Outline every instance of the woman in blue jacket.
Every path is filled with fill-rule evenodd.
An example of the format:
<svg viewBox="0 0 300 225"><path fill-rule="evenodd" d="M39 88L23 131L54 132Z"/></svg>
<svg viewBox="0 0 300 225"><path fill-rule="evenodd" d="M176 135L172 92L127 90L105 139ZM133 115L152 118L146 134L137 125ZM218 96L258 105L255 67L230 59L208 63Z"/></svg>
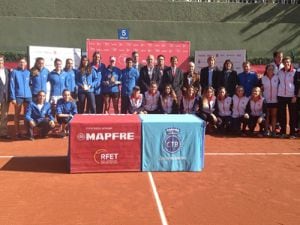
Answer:
<svg viewBox="0 0 300 225"><path fill-rule="evenodd" d="M40 133L41 137L46 137L49 131L55 127L54 118L52 114L51 113L51 107L50 103L45 101L46 99L46 95L44 91L39 91L37 97L37 101L35 102L31 102L27 108L25 116L25 118L28 124L28 136L30 140L34 140L34 134L33 130L35 126L40 128Z"/></svg>
<svg viewBox="0 0 300 225"><path fill-rule="evenodd" d="M102 90L104 101L104 113L107 114L109 113L110 105L111 100L112 100L114 111L115 114L119 114L119 98L120 96L119 87L121 83L120 81L121 75L121 70L117 67L115 66L116 62L116 58L113 56L111 57L110 58L110 64L107 68L105 73L103 74L102 79Z"/></svg>
<svg viewBox="0 0 300 225"><path fill-rule="evenodd" d="M56 110L57 121L60 125L61 126L60 128L62 135L62 137L66 136L68 133L68 124L75 114L77 114L77 107L71 95L71 92L67 89L66 88L63 92L63 98L59 99L57 103Z"/></svg>
<svg viewBox="0 0 300 225"><path fill-rule="evenodd" d="M49 71L48 69L44 67L44 58L40 57L39 57L37 58L36 58L34 66L31 68L30 73L30 82L33 100L36 101L38 92L42 90L47 94L47 83Z"/></svg>
<svg viewBox="0 0 300 225"><path fill-rule="evenodd" d="M58 100L58 99L62 98L62 94L65 89L68 88L67 85L67 73L63 70L62 69L62 60L56 58L54 62L55 69L51 72L50 72L48 76L48 80L50 83L50 102L52 106L53 112L55 113L56 104Z"/></svg>
<svg viewBox="0 0 300 225"><path fill-rule="evenodd" d="M16 138L20 138L21 137L20 128L20 122L19 117L21 112L22 106L24 107L24 111L25 111L28 105L32 100L32 95L30 87L30 72L27 68L27 62L25 58L20 58L18 68L13 70L11 74L10 83L10 98L12 103L15 107L15 111L14 120L15 124Z"/></svg>
<svg viewBox="0 0 300 225"><path fill-rule="evenodd" d="M86 99L87 101L87 110L85 110L89 113L96 113L96 107L94 89L98 82L98 78L97 73L94 69L93 70L90 64L87 56L83 56L81 59L80 65L76 74L75 81L76 79L76 84L78 87L78 99L79 101L78 105L79 113L84 113L85 105Z"/></svg>

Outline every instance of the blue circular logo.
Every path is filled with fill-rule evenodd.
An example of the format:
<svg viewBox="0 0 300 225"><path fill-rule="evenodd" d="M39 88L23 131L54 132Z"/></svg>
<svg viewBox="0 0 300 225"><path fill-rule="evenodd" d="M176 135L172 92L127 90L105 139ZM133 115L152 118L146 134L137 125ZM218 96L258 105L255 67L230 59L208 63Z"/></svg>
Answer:
<svg viewBox="0 0 300 225"><path fill-rule="evenodd" d="M170 153L175 153L180 149L181 145L180 139L176 136L172 135L173 136L168 136L165 140L165 150Z"/></svg>

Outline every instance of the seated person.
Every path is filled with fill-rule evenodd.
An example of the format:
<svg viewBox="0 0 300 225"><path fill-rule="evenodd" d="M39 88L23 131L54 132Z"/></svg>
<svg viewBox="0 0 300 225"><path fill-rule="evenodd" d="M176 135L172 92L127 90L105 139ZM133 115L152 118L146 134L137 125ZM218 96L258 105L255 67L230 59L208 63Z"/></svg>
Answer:
<svg viewBox="0 0 300 225"><path fill-rule="evenodd" d="M181 99L180 109L180 113L183 114L195 114L195 112L197 104L196 90L195 90L194 86L189 86L188 88L187 86L186 92L183 96L182 101Z"/></svg>
<svg viewBox="0 0 300 225"><path fill-rule="evenodd" d="M56 110L57 121L60 125L60 130L62 134L62 138L63 137L66 135L68 135L68 124L75 114L77 114L77 108L76 104L71 96L71 92L67 89L66 88L63 92L63 98L59 99L57 103Z"/></svg>
<svg viewBox="0 0 300 225"><path fill-rule="evenodd" d="M263 131L265 130L265 125L266 105L265 100L261 95L261 89L258 87L253 87L251 95L249 101L246 108L246 117L249 118L248 125L250 133L252 136L254 134L254 130L257 124L259 125L260 129L260 131L257 136L260 137L264 136L263 135Z"/></svg>
<svg viewBox="0 0 300 225"><path fill-rule="evenodd" d="M249 117L246 114L246 107L248 103L249 99L249 98L245 96L245 92L243 87L241 86L237 86L235 95L232 98L232 120L231 118L232 123L232 127L231 128L233 133L238 135L245 136L246 136L246 129ZM241 128L241 124L242 126L242 131Z"/></svg>
<svg viewBox="0 0 300 225"><path fill-rule="evenodd" d="M203 94L201 98L199 100L199 109L196 114L198 116L205 121L206 121L207 127L207 132L211 132L215 130L216 130L216 126L218 121L215 110L216 108L216 98L214 94L215 91L214 90L212 86L208 86L207 88L204 88Z"/></svg>
<svg viewBox="0 0 300 225"><path fill-rule="evenodd" d="M149 114L155 114L159 113L158 104L160 93L158 90L158 86L156 82L151 80L149 90L145 92L144 96L145 98L145 103L144 108L147 112Z"/></svg>
<svg viewBox="0 0 300 225"><path fill-rule="evenodd" d="M140 92L140 88L139 86L135 86L133 89L132 93L129 100L129 108L128 110L130 114L144 114L144 106L143 108L144 102L144 98L142 94Z"/></svg>
<svg viewBox="0 0 300 225"><path fill-rule="evenodd" d="M172 87L173 86L169 84L167 85L166 85L163 91L160 96L159 101L159 110L161 114L178 114L179 109L177 97L175 92Z"/></svg>
<svg viewBox="0 0 300 225"><path fill-rule="evenodd" d="M219 131L223 133L231 131L230 130L231 124L232 114L231 110L232 106L232 99L231 97L227 95L227 91L226 91L225 87L220 87L218 91L216 112L219 122L218 126L220 129Z"/></svg>
<svg viewBox="0 0 300 225"><path fill-rule="evenodd" d="M35 102L31 102L27 108L25 115L25 119L28 124L28 136L30 140L34 140L34 135L33 131L34 127L39 127L40 129L40 133L41 137L46 137L49 131L55 127L54 118L51 113L51 105L50 103L45 101L46 99L46 95L44 91L39 91L37 95L37 101Z"/></svg>

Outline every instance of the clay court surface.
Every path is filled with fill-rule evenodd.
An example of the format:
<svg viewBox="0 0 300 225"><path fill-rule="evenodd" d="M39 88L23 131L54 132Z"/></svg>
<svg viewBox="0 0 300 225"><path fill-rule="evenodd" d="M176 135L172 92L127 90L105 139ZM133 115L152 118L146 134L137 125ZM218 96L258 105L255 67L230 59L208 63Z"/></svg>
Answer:
<svg viewBox="0 0 300 225"><path fill-rule="evenodd" d="M300 140L255 138L215 137L207 135L205 141L205 169L201 172L135 172L101 173L69 174L67 164L68 139L55 138L39 139L32 141L24 140L0 141L0 225L161 225L270 225L300 225ZM10 114L9 130L13 134L12 117ZM154 183L150 182L151 175Z"/></svg>

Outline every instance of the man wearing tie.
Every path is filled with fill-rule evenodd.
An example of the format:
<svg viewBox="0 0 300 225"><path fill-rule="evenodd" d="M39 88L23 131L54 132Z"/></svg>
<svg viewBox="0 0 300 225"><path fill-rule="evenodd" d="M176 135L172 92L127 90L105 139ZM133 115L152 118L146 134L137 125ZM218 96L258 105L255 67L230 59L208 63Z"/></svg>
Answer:
<svg viewBox="0 0 300 225"><path fill-rule="evenodd" d="M170 60L171 66L172 67L167 68L164 72L161 83L163 90L166 85L171 84L176 94L178 101L179 102L180 102L182 94L181 91L181 89L183 85L183 73L181 69L177 67L178 61L178 60L177 56L172 56Z"/></svg>
<svg viewBox="0 0 300 225"><path fill-rule="evenodd" d="M4 66L4 56L2 55L0 55L0 114L1 119L0 122L0 138L3 139L8 139L12 138L8 135L7 121L8 123L8 113L9 99L8 95L9 91L9 72Z"/></svg>

